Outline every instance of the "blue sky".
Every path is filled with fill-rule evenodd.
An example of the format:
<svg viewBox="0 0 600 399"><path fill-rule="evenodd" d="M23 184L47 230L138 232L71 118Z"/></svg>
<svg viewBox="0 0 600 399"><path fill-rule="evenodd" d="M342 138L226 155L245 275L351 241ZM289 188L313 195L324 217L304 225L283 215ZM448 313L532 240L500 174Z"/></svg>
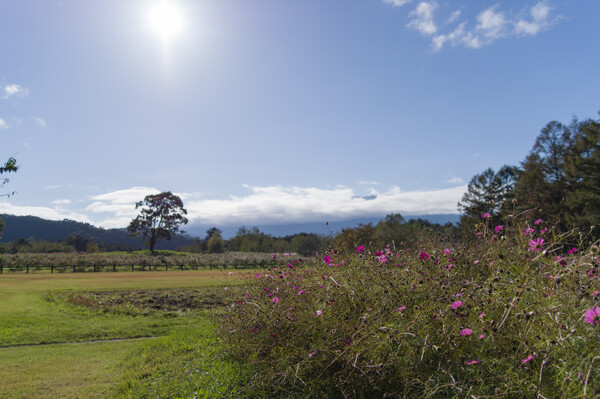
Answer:
<svg viewBox="0 0 600 399"><path fill-rule="evenodd" d="M600 11L598 0L443 1L391 0L19 0L0 0L0 139L0 160L15 156L21 168L2 190L16 195L0 199L0 213L29 214L52 219L70 218L106 227L124 227L135 214L134 203L150 193L169 190L183 196L192 224L264 224L337 220L399 212L404 214L453 213L470 177L486 168L523 161L542 127L551 120L596 117L600 107L598 92L600 82L597 22Z"/></svg>

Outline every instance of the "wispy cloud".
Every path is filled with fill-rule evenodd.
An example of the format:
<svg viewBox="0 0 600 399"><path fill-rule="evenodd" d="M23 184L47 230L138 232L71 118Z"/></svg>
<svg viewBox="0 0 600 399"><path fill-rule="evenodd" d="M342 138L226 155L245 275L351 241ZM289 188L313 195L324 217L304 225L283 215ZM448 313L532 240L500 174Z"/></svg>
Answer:
<svg viewBox="0 0 600 399"><path fill-rule="evenodd" d="M420 1L408 14L410 21L406 27L417 31L424 36L431 38L431 47L433 51L440 51L445 45L456 46L462 46L474 49L478 49L504 38L515 38L527 36L534 36L552 27L562 17L553 13L554 9L549 5L548 0L541 0L532 5L527 6L516 13L501 9L501 5L497 4L480 11L471 22L464 16L463 9L443 13L445 7L440 7L436 1ZM395 0L384 0L384 2L395 6L405 5L407 1Z"/></svg>
<svg viewBox="0 0 600 399"><path fill-rule="evenodd" d="M418 31L422 34L426 36L434 35L437 31L437 27L434 21L434 11L438 8L438 4L434 1L426 2L428 1L422 1L417 6L409 15L412 19L407 26Z"/></svg>
<svg viewBox="0 0 600 399"><path fill-rule="evenodd" d="M57 199L59 200L55 200L51 201L51 204L56 205L69 205L71 202L71 200L67 199Z"/></svg>
<svg viewBox="0 0 600 399"><path fill-rule="evenodd" d="M84 211L94 214L99 214L101 219L98 224L103 227L114 228L126 227L138 212L135 208L135 203L144 199L147 195L160 193L160 190L148 187L132 187L132 188L114 191L104 194L94 196L90 199L94 201L86 207Z"/></svg>
<svg viewBox="0 0 600 399"><path fill-rule="evenodd" d="M11 202L3 201L0 204L0 213L21 216L25 216L29 215L51 220L61 220L68 219L88 223L93 223L93 221L86 215L82 213L65 209L62 207L28 206L17 205Z"/></svg>
<svg viewBox="0 0 600 399"><path fill-rule="evenodd" d="M451 179L447 180L447 183L456 184L460 184L464 183L464 180L462 178L458 177L452 177Z"/></svg>
<svg viewBox="0 0 600 399"><path fill-rule="evenodd" d="M384 3L390 4L394 7L399 7L411 2L413 0L383 0Z"/></svg>
<svg viewBox="0 0 600 399"><path fill-rule="evenodd" d="M7 99L12 96L23 97L27 95L29 91L27 88L24 88L16 84L9 84L2 87L0 85L0 98L5 99Z"/></svg>
<svg viewBox="0 0 600 399"><path fill-rule="evenodd" d="M518 35L525 35L534 36L541 32L550 28L559 18L551 18L551 14L552 8L545 2L540 2L530 9L531 20L519 19L515 24L515 33Z"/></svg>
<svg viewBox="0 0 600 399"><path fill-rule="evenodd" d="M7 129L9 127L7 123L1 118L0 119L0 129Z"/></svg>
<svg viewBox="0 0 600 399"><path fill-rule="evenodd" d="M42 118L36 117L34 118L34 122L40 126L45 127L46 127L46 123Z"/></svg>

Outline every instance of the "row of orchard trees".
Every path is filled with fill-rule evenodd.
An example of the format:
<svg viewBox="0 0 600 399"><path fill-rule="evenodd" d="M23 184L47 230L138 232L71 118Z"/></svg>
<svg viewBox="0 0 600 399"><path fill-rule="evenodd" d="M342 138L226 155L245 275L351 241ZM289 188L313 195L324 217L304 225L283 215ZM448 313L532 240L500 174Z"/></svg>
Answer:
<svg viewBox="0 0 600 399"><path fill-rule="evenodd" d="M291 252L303 255L311 255L320 250L326 249L330 244L330 238L325 236L312 233L301 233L280 237L275 237L260 231L257 227L250 228L244 227L239 228L236 235L228 240L226 240L222 237L222 233L218 228L214 227L207 231L205 239L196 238L194 244L180 247L178 249L183 251L200 253L201 252L216 253L228 251L241 252L265 252L282 253Z"/></svg>
<svg viewBox="0 0 600 399"><path fill-rule="evenodd" d="M575 119L568 125L555 121L548 123L541 131L530 152L519 166L506 165L496 171L490 168L472 178L467 191L458 205L462 215L460 223L463 229L468 230L474 225L480 222L482 213L490 213L491 222L500 224L504 216L512 214L517 215L526 212L536 212L536 215L554 223L558 231L565 232L576 226L586 233L591 231L590 238L595 239L600 238L600 230L597 226L600 222L600 120L590 119L580 121Z"/></svg>

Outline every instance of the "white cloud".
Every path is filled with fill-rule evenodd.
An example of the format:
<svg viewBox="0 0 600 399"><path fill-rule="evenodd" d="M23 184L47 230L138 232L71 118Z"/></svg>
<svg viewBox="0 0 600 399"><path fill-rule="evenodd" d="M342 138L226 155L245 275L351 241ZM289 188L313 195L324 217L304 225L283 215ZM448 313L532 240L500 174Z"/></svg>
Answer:
<svg viewBox="0 0 600 399"><path fill-rule="evenodd" d="M399 7L404 5L412 1L413 0L383 0L384 3L390 4L394 7Z"/></svg>
<svg viewBox="0 0 600 399"><path fill-rule="evenodd" d="M507 34L507 26L510 22L505 17L504 13L496 11L499 6L494 6L485 10L478 15L477 18L478 23L475 29L476 32L484 38L488 40L494 40L502 37Z"/></svg>
<svg viewBox="0 0 600 399"><path fill-rule="evenodd" d="M450 213L457 213L457 203L466 191L467 186L462 184L451 188L435 190L404 191L395 186L385 190L377 190L370 188L368 195L343 186L329 188L270 186L263 187L245 186L249 191L246 195L229 197L224 199L200 199L198 194L185 194L184 206L187 210L190 224L236 225L336 221L363 217L382 216L386 214L399 212L404 215ZM134 187L127 189L117 190L89 198L90 203L82 209L75 209L74 205L81 202L67 199L52 200L51 206L19 206L10 201L0 201L0 213L19 215L32 215L53 220L70 219L93 224L106 228L124 228L138 213L134 204L143 199L146 195L160 193L157 189L149 187Z"/></svg>
<svg viewBox="0 0 600 399"><path fill-rule="evenodd" d="M439 4L434 1L420 1L409 14L410 20L408 27L419 32L424 36L431 37L431 47L433 51L439 51L447 44L454 46L459 45L474 49L478 49L504 38L514 37L533 36L552 27L561 17L552 15L553 8L549 6L547 0L542 0L516 14L511 12L503 11L498 4L487 8L480 12L471 23L464 20L462 10L455 10L448 14L441 20L446 22L438 25L434 16L438 13Z"/></svg>
<svg viewBox="0 0 600 399"><path fill-rule="evenodd" d="M527 35L533 36L549 28L557 20L550 20L550 13L552 9L546 1L542 1L531 7L530 12L531 20L519 19L515 24L515 33L522 36Z"/></svg>
<svg viewBox="0 0 600 399"><path fill-rule="evenodd" d="M368 197L358 196L351 188L339 187L329 189L274 186L262 187L248 187L252 191L246 196L235 196L221 200L192 200L187 202L188 217L191 223L216 224L286 223L293 222L309 222L329 220L341 220L366 216L382 215L395 212L409 215L414 214L457 213L456 205L466 190L466 186L462 185L451 189L412 191L403 191L398 187L393 187L386 191L379 192L373 189Z"/></svg>
<svg viewBox="0 0 600 399"><path fill-rule="evenodd" d="M413 18L407 26L418 31L426 36L430 36L436 33L437 29L436 25L434 21L434 11L438 8L438 4L434 1L426 2L428 1L421 1L417 6L409 15Z"/></svg>
<svg viewBox="0 0 600 399"><path fill-rule="evenodd" d="M22 97L27 95L29 91L28 89L15 84L9 84L3 87L0 87L0 96L2 99L6 99L10 97L15 96Z"/></svg>
<svg viewBox="0 0 600 399"><path fill-rule="evenodd" d="M35 119L34 117L34 122L40 126L45 127L46 127L46 123L42 118L36 117Z"/></svg>
<svg viewBox="0 0 600 399"><path fill-rule="evenodd" d="M86 207L85 211L97 214L104 214L106 218L97 223L102 227L111 228L118 228L127 226L132 219L136 216L138 212L135 208L135 203L144 199L146 195L161 193L158 189L146 187L133 187L129 189L118 190L95 196L91 198L93 202Z"/></svg>
<svg viewBox="0 0 600 399"><path fill-rule="evenodd" d="M449 24L456 21L460 16L461 16L462 12L461 10L455 10L450 16L447 21L446 23Z"/></svg>
<svg viewBox="0 0 600 399"><path fill-rule="evenodd" d="M460 184L464 183L464 180L462 178L458 177L452 177L451 179L447 180L447 183L456 184Z"/></svg>
<svg viewBox="0 0 600 399"><path fill-rule="evenodd" d="M0 204L0 213L21 216L25 216L29 215L51 220L59 220L68 219L88 223L92 223L88 216L84 214L60 208L55 208L40 206L20 206L7 201L2 201Z"/></svg>
<svg viewBox="0 0 600 399"><path fill-rule="evenodd" d="M57 199L59 200L55 200L51 201L51 204L56 205L67 205L71 203L71 200L67 199Z"/></svg>
<svg viewBox="0 0 600 399"><path fill-rule="evenodd" d="M1 118L0 119L0 129L7 129L9 127L7 123Z"/></svg>

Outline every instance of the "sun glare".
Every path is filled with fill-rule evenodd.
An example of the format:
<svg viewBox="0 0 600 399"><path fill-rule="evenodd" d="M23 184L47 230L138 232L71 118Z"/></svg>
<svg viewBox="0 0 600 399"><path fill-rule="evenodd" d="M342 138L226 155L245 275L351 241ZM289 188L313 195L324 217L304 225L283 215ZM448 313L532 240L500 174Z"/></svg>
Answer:
<svg viewBox="0 0 600 399"><path fill-rule="evenodd" d="M177 4L172 1L162 0L152 5L148 12L148 21L151 28L162 40L166 42L180 34L183 28L184 22L183 14Z"/></svg>

